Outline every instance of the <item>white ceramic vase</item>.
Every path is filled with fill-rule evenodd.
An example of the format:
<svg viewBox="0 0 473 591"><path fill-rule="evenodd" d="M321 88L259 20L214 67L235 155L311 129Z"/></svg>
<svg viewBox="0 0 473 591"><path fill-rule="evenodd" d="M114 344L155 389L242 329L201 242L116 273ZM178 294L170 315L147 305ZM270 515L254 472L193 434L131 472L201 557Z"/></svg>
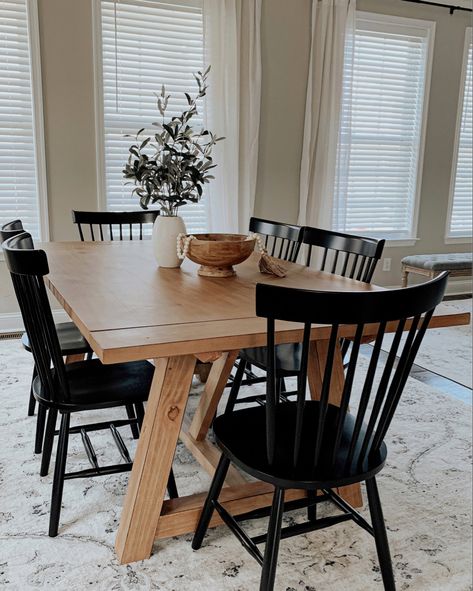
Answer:
<svg viewBox="0 0 473 591"><path fill-rule="evenodd" d="M169 216L159 215L154 222L152 238L154 255L159 266L167 268L179 268L183 261L177 257L177 237L179 233L186 233L186 228L183 219L179 216Z"/></svg>

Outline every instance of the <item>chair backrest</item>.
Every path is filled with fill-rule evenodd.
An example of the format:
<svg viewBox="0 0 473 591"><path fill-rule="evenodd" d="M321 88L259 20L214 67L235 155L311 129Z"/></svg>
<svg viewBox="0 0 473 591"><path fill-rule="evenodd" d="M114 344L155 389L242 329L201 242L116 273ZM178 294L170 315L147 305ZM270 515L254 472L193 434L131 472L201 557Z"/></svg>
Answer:
<svg viewBox="0 0 473 591"><path fill-rule="evenodd" d="M299 226L251 217L249 225L249 231L259 234L262 237L264 245L269 254L274 257L292 262L296 262L300 249L302 238L303 228Z"/></svg>
<svg viewBox="0 0 473 591"><path fill-rule="evenodd" d="M268 362L266 409L266 434L268 462L276 462L275 451L283 433L294 433L292 450L286 450L286 456L292 457L292 467L296 473L303 455L306 463L308 454L301 454L301 449L311 328L313 324L329 325L330 329L325 368L321 368L321 382L320 401L314 427L309 424L313 445L309 468L316 474L328 467L344 475L355 472L368 464L370 458L379 453L423 337L437 304L442 300L449 275L445 273L431 281L414 287L394 290L357 292L320 292L287 288L264 284L256 284L256 311L258 316L267 318ZM296 402L281 402L276 385L275 319L301 323L304 325L300 372L298 378ZM339 408L328 403L334 364L339 359L340 336L348 336L348 330L354 336ZM365 376L359 366L359 354L363 333L368 334L367 327L375 340ZM383 343L388 352L384 367L380 363L380 353ZM352 395L356 371L357 376L356 389L361 394L358 402ZM283 404L296 405L294 414L284 412ZM394 337L391 344L384 338L388 330L394 330ZM286 424L285 417L294 416L293 424Z"/></svg>
<svg viewBox="0 0 473 591"><path fill-rule="evenodd" d="M21 220L18 219L5 224L0 228L0 244L9 238L24 232L24 229Z"/></svg>
<svg viewBox="0 0 473 591"><path fill-rule="evenodd" d="M49 273L48 261L44 251L35 249L33 241L30 234L24 232L6 240L2 245L4 252L6 263L11 275L21 312L32 350L35 362L47 399L57 402L61 401L66 402L69 398L69 391L62 354L45 286L43 277Z"/></svg>
<svg viewBox="0 0 473 591"><path fill-rule="evenodd" d="M371 238L347 234L311 227L305 227L302 242L308 246L306 264L310 266L314 248L320 252L321 256L320 270L325 271L369 283L384 249L385 240L379 240Z"/></svg>
<svg viewBox="0 0 473 591"><path fill-rule="evenodd" d="M159 214L159 210L144 210L117 212L103 211L81 211L73 210L72 215L73 223L77 224L81 241L85 241L84 230L83 226L88 226L90 234L89 240L94 241L98 240L102 241L107 240L130 240L137 239L142 240L144 236L143 229L143 224L153 224Z"/></svg>

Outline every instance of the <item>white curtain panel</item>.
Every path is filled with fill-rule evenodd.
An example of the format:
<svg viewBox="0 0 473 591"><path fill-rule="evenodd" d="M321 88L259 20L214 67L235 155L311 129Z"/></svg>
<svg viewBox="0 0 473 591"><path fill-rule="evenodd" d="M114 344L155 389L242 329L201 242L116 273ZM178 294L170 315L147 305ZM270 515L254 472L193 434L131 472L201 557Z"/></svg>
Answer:
<svg viewBox="0 0 473 591"><path fill-rule="evenodd" d="M209 129L226 139L218 144L214 153L217 167L212 171L216 178L207 187L209 199L209 231L220 232L247 232L249 219L253 213L256 187L261 91L261 45L260 40L261 0L204 0L204 31L206 64L211 66L208 99L206 103L206 124Z"/></svg>
<svg viewBox="0 0 473 591"><path fill-rule="evenodd" d="M353 59L353 48L355 32L355 0L312 0L311 43L307 91L300 179L299 224L330 229L334 191L339 168L348 166L347 154L340 154L337 160L337 152L342 106L342 94L343 85L350 84L350 76L344 75L344 64ZM350 117L350 109L343 108L344 118ZM349 97L350 92L345 92L345 97Z"/></svg>

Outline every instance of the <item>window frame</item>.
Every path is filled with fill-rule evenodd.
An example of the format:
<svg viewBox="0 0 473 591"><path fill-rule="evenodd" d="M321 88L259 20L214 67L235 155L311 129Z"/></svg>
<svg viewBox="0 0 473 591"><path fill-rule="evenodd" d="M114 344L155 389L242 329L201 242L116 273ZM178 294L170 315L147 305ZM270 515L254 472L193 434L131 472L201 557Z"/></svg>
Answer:
<svg viewBox="0 0 473 591"><path fill-rule="evenodd" d="M92 0L93 52L94 84L95 140L96 151L97 203L98 210L107 210L105 171L105 150L104 117L103 75L102 36L101 5L99 0Z"/></svg>
<svg viewBox="0 0 473 591"><path fill-rule="evenodd" d="M364 11L356 10L355 32L356 36L356 21L361 20L375 24L379 23L385 29L391 25L404 27L406 35L412 34L417 30L425 31L427 45L424 78L424 91L422 113L420 124L419 145L416 172L416 181L414 195L413 212L410 235L397 238L386 238L386 247L396 247L413 246L419 241L418 230L420 203L423 176L426 133L429 109L431 83L436 26L435 21Z"/></svg>
<svg viewBox="0 0 473 591"><path fill-rule="evenodd" d="M470 45L473 40L473 27L470 26L465 28L465 33L461 73L459 89L455 133L450 180L448 205L445 228L445 234L444 238L445 244L467 244L472 243L472 236L454 236L450 235L450 230L451 218L453 210L454 193L455 189L459 150L461 129L464 101L464 95L466 79L469 49Z"/></svg>
<svg viewBox="0 0 473 591"><path fill-rule="evenodd" d="M47 187L47 178L44 121L43 96L41 62L41 55L39 31L39 26L38 5L37 0L26 0L27 5L28 25L28 30L30 46L31 78L33 117L33 130L35 142L35 157L38 198L38 206L40 237L40 241L49 241L50 237L49 228L48 194Z"/></svg>
<svg viewBox="0 0 473 591"><path fill-rule="evenodd" d="M27 23L30 65L31 91L33 130L35 161L35 170L37 195L39 239L42 243L50 240L49 226L48 199L45 146L44 119L40 45L39 28L38 5L37 0L25 0L27 16ZM0 248L0 260L4 260L3 252Z"/></svg>
<svg viewBox="0 0 473 591"><path fill-rule="evenodd" d="M92 0L92 18L93 36L92 45L93 49L94 75L95 135L96 159L96 171L97 179L96 183L97 191L97 204L98 210L110 211L107 198L106 168L105 139L105 118L104 95L103 61L102 42L102 23L101 0ZM139 201L137 198L136 205L136 209L140 209ZM133 0L127 0L127 3L133 4ZM209 232L208 228L205 230L200 230L200 232ZM208 218L208 199L206 205ZM179 0L173 0L174 3L179 3ZM207 110L204 106L203 114ZM139 0L142 4L144 0Z"/></svg>

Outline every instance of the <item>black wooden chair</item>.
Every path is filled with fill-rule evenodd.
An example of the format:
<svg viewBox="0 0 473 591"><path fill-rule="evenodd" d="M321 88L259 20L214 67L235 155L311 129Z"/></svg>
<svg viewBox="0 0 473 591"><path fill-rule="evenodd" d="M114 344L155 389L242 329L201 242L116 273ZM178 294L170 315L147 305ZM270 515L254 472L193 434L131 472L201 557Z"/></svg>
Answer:
<svg viewBox="0 0 473 591"><path fill-rule="evenodd" d="M50 514L49 535L53 537L57 535L60 515L64 480L68 479L112 474L131 470L132 461L117 427L133 424L141 426L143 416L131 419L115 420L70 427L70 418L72 413L132 405L139 409L148 396L154 372L154 366L146 361L103 365L97 358L65 365L43 279L49 272L46 254L43 250L35 250L31 236L26 232L7 240L3 245L7 266L11 274L28 334L38 373L33 383L33 393L37 401L48 409L48 416L42 462L49 465L52 449L57 415L61 414L61 420L55 466ZM124 463L107 466L100 466L88 432L109 429ZM88 457L92 468L65 473L69 433L80 433ZM168 492L171 497L177 497L176 483L171 469L168 484Z"/></svg>
<svg viewBox="0 0 473 591"><path fill-rule="evenodd" d="M116 240L131 240L135 239L142 240L147 234L143 230L143 226L149 224L153 224L159 214L159 210L143 210L116 212L106 211L81 211L73 210L72 215L73 223L77 224L81 241L85 241L84 226L88 227L90 238L88 239L93 241Z"/></svg>
<svg viewBox="0 0 473 591"><path fill-rule="evenodd" d="M91 348L73 322L65 322L56 324L56 329L62 354L64 356L92 354ZM34 451L38 454L42 451L43 440L46 417L46 411L45 407L38 406L38 411ZM9 238L24 232L23 226L21 220L15 220L2 226L0 230L0 245ZM33 416L35 409L35 399L33 395L33 382L38 373L35 364L33 370L28 408L28 416ZM24 332L21 338L22 345L28 352L32 352L27 332Z"/></svg>
<svg viewBox="0 0 473 591"><path fill-rule="evenodd" d="M311 265L316 251L320 252L321 260L317 267L321 270L360 281L370 283L374 272L383 252L385 241L367 237L342 233L311 227L304 227L303 244L307 245L306 266Z"/></svg>
<svg viewBox="0 0 473 591"><path fill-rule="evenodd" d="M72 210L72 217L73 223L77 224L81 242L89 241L138 240L143 240L147 235L150 236L151 232L146 233L146 226L152 225L160 213L159 210L141 210L117 212L109 211L84 211ZM143 414L143 409L134 409L132 405L126 405L126 411L129 418L135 418L139 413ZM138 431L136 425L133 423L131 427L134 438L138 438ZM88 226L89 238L86 238L85 230Z"/></svg>
<svg viewBox="0 0 473 591"><path fill-rule="evenodd" d="M302 234L302 244L306 245L307 251L305 258L305 262L308 267L313 263L314 255L319 255L317 269L331 273L369 283L384 249L385 240L380 240L309 227L304 227ZM238 403L256 402L264 405L264 396L250 396L238 399L238 393L241 385L266 381L264 377L251 381L244 382L242 378L248 364L263 370L267 367L267 352L265 347L241 350L239 367L235 375L227 404L229 408ZM278 376L278 389L284 400L290 393L286 392L285 378L297 376L300 366L301 344L295 343L278 345L276 359L276 369ZM350 345L350 340L344 340L341 353L345 356Z"/></svg>
<svg viewBox="0 0 473 591"><path fill-rule="evenodd" d="M292 262L296 262L300 250L302 238L303 230L301 226L295 225L252 217L249 224L249 231L259 234L267 251L270 255L279 259Z"/></svg>
<svg viewBox="0 0 473 591"><path fill-rule="evenodd" d="M296 262L299 254L303 235L303 227L295 225L252 217L249 224L249 231L257 234L261 237L262 242L268 253L272 256L285 261ZM227 386L231 388L230 399L235 399L235 392L239 389L241 385L250 385L263 382L267 378L255 375L252 371L252 360L245 355L245 351L241 351L239 358L235 364L236 368L235 375L231 377ZM245 403L253 401L260 402L262 397L253 397L245 399ZM256 366L261 367L256 362Z"/></svg>
<svg viewBox="0 0 473 591"><path fill-rule="evenodd" d="M386 532L375 476L384 466L387 450L384 440L425 332L437 304L442 300L447 282L447 273L427 283L405 289L370 292L317 292L258 284L256 290L256 310L258 316L267 318L268 360L267 396L265 405L229 411L216 418L213 425L216 440L223 453L213 479L192 543L194 549L199 549L215 509L246 549L262 566L261 591L273 590L280 539L330 526L350 519L374 536L385 590L393 591L395 586ZM230 462L255 478L275 486L267 534L250 538L218 500ZM275 319L303 323L301 367L298 377L297 401L285 402L278 397L276 364ZM319 400L306 400L307 368L312 324L331 325L327 358ZM354 334L340 407L328 403L334 356L341 339L350 330ZM333 489L362 481L366 482L371 521L371 525ZM375 324L375 342L367 370L359 372L358 357L365 326ZM283 511L302 506L308 507L308 522L281 528ZM327 499L341 510L340 514L317 519L316 505ZM380 363L380 353L388 323L395 331L385 364ZM301 489L307 491L307 498L301 501L284 503L285 489ZM259 551L258 544L266 542L264 555Z"/></svg>

